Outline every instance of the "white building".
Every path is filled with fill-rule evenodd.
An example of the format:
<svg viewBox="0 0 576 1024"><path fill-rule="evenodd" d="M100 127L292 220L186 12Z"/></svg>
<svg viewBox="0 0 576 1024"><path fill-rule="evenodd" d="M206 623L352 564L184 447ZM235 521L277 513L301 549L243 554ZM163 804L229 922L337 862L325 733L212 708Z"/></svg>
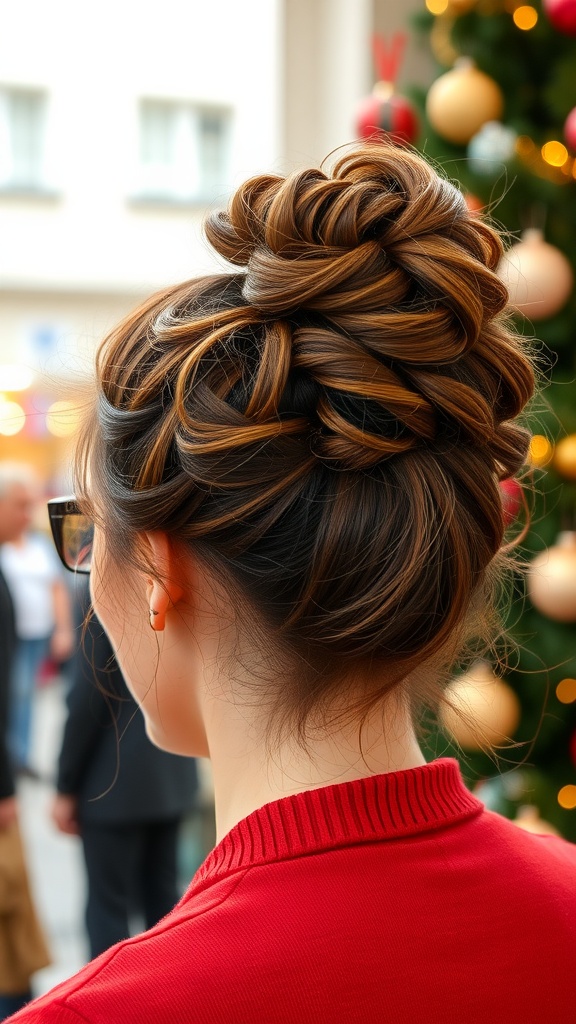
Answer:
<svg viewBox="0 0 576 1024"><path fill-rule="evenodd" d="M129 0L103 0L93 8L73 0L3 2L0 36L0 389L1 455L38 460L49 477L62 455L46 430L45 405L70 393L72 379L86 373L97 339L142 296L165 284L198 274L214 266L200 229L207 207L224 204L232 188L247 176L264 170L281 171L318 160L354 137L354 108L373 83L370 38L374 30L406 24L406 9L398 14L391 0L177 0L144 4ZM33 414L15 434L14 406L5 402L16 402ZM33 374L32 388L16 391Z"/></svg>

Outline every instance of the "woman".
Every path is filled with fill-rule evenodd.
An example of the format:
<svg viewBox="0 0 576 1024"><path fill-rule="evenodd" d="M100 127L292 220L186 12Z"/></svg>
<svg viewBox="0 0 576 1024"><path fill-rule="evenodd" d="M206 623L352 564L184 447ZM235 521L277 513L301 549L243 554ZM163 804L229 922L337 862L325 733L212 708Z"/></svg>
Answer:
<svg viewBox="0 0 576 1024"><path fill-rule="evenodd" d="M425 763L414 728L419 708L437 704L448 667L467 640L490 628L490 595L502 560L503 520L498 480L515 473L524 461L528 435L513 421L533 392L532 366L502 316L507 293L494 273L502 248L492 229L469 216L460 193L411 151L381 146L362 148L339 159L330 177L319 170L254 178L237 191L227 211L208 220L208 240L239 270L173 287L146 302L105 341L98 358L98 401L79 450L79 506L96 521L91 584L94 604L156 744L179 754L211 756L219 841L174 912L142 937L121 943L19 1016L22 1022L236 1022L327 1022L568 1021L573 1013L571 967L576 941L576 852L560 840L534 837L486 810L462 784L455 761ZM91 558L82 530L78 553L85 568Z"/></svg>

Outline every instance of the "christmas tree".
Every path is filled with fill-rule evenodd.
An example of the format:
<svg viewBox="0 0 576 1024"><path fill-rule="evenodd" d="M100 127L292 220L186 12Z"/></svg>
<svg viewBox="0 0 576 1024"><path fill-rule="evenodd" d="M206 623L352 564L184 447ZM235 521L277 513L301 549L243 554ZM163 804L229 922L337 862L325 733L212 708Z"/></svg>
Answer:
<svg viewBox="0 0 576 1024"><path fill-rule="evenodd" d="M429 740L434 754L445 752L459 756L469 784L476 785L488 805L511 817L523 817L525 805L567 837L576 842L576 291L572 282L576 263L576 111L576 19L576 0L553 0L527 5L521 0L428 0L414 28L429 41L439 72L428 92L410 93L422 115L418 147L464 189L470 209L495 221L519 247L514 249L510 281L511 299L516 305L519 331L533 338L545 384L528 417L534 435L530 451L535 495L529 494L530 526L521 551L529 562L543 552L528 580L529 596L521 573L515 583L515 599L505 613L514 644L497 697L504 702L488 714L503 715L502 733L512 734L517 746L501 749L499 763L454 729L464 749L445 747L439 737ZM510 525L510 536L520 530L518 519Z"/></svg>

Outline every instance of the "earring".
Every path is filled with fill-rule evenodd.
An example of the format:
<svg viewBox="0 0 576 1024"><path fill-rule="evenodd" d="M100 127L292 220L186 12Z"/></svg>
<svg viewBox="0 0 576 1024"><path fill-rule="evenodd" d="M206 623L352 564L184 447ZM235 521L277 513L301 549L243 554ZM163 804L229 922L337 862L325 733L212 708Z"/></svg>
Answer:
<svg viewBox="0 0 576 1024"><path fill-rule="evenodd" d="M163 619L156 618L160 615L158 610L150 609L149 618L149 622L150 626L153 631L162 631L164 628L164 623Z"/></svg>

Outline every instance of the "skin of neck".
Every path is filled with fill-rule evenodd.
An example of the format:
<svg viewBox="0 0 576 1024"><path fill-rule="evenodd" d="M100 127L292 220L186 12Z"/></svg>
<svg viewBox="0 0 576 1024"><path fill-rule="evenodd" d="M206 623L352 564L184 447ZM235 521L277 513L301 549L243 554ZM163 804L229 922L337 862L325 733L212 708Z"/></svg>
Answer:
<svg viewBox="0 0 576 1024"><path fill-rule="evenodd" d="M246 716L246 712L238 714L214 713L207 734L214 779L217 834L219 840L237 823L256 809L272 801L307 790L355 780L373 775L413 768L425 763L408 712L402 713L397 705L392 714L390 706L372 716L362 727L362 743L359 734L359 723L355 722L326 733L312 729L307 733L306 746L289 737L275 744L263 735L262 723Z"/></svg>
<svg viewBox="0 0 576 1024"><path fill-rule="evenodd" d="M398 685L368 718L345 713L348 696L367 691L366 683L375 684L374 667L364 679L357 665L354 678L341 679L335 690L340 696L336 714L309 715L304 744L291 729L277 730L270 706L280 687L286 689L294 677L293 664L288 671L283 653L271 649L271 634L241 595L235 594L188 553L173 551L163 535L149 539L160 586L149 576L137 574L127 590L126 574L109 561L97 531L91 589L95 611L111 639L127 683L144 714L148 736L158 747L181 755L211 758L214 785L217 834L219 840L238 822L267 803L308 790L423 765L425 761L416 738L405 690ZM164 619L161 631L151 631L148 625L151 607Z"/></svg>
<svg viewBox="0 0 576 1024"><path fill-rule="evenodd" d="M385 702L364 719L333 715L315 722L312 715L307 724L305 745L296 738L293 730L286 729L279 735L269 728L271 721L268 703L272 687L281 685L282 676L267 658L265 647L252 630L239 626L232 608L224 609L222 596L208 595L204 593L196 599L186 658L196 682L196 706L201 714L206 754L210 757L214 781L217 836L219 840L238 822L266 803L311 789L354 780L368 776L412 768L426 763L416 737L405 691L399 687L393 690ZM342 683L342 692L362 685L362 679L357 673L352 686Z"/></svg>

